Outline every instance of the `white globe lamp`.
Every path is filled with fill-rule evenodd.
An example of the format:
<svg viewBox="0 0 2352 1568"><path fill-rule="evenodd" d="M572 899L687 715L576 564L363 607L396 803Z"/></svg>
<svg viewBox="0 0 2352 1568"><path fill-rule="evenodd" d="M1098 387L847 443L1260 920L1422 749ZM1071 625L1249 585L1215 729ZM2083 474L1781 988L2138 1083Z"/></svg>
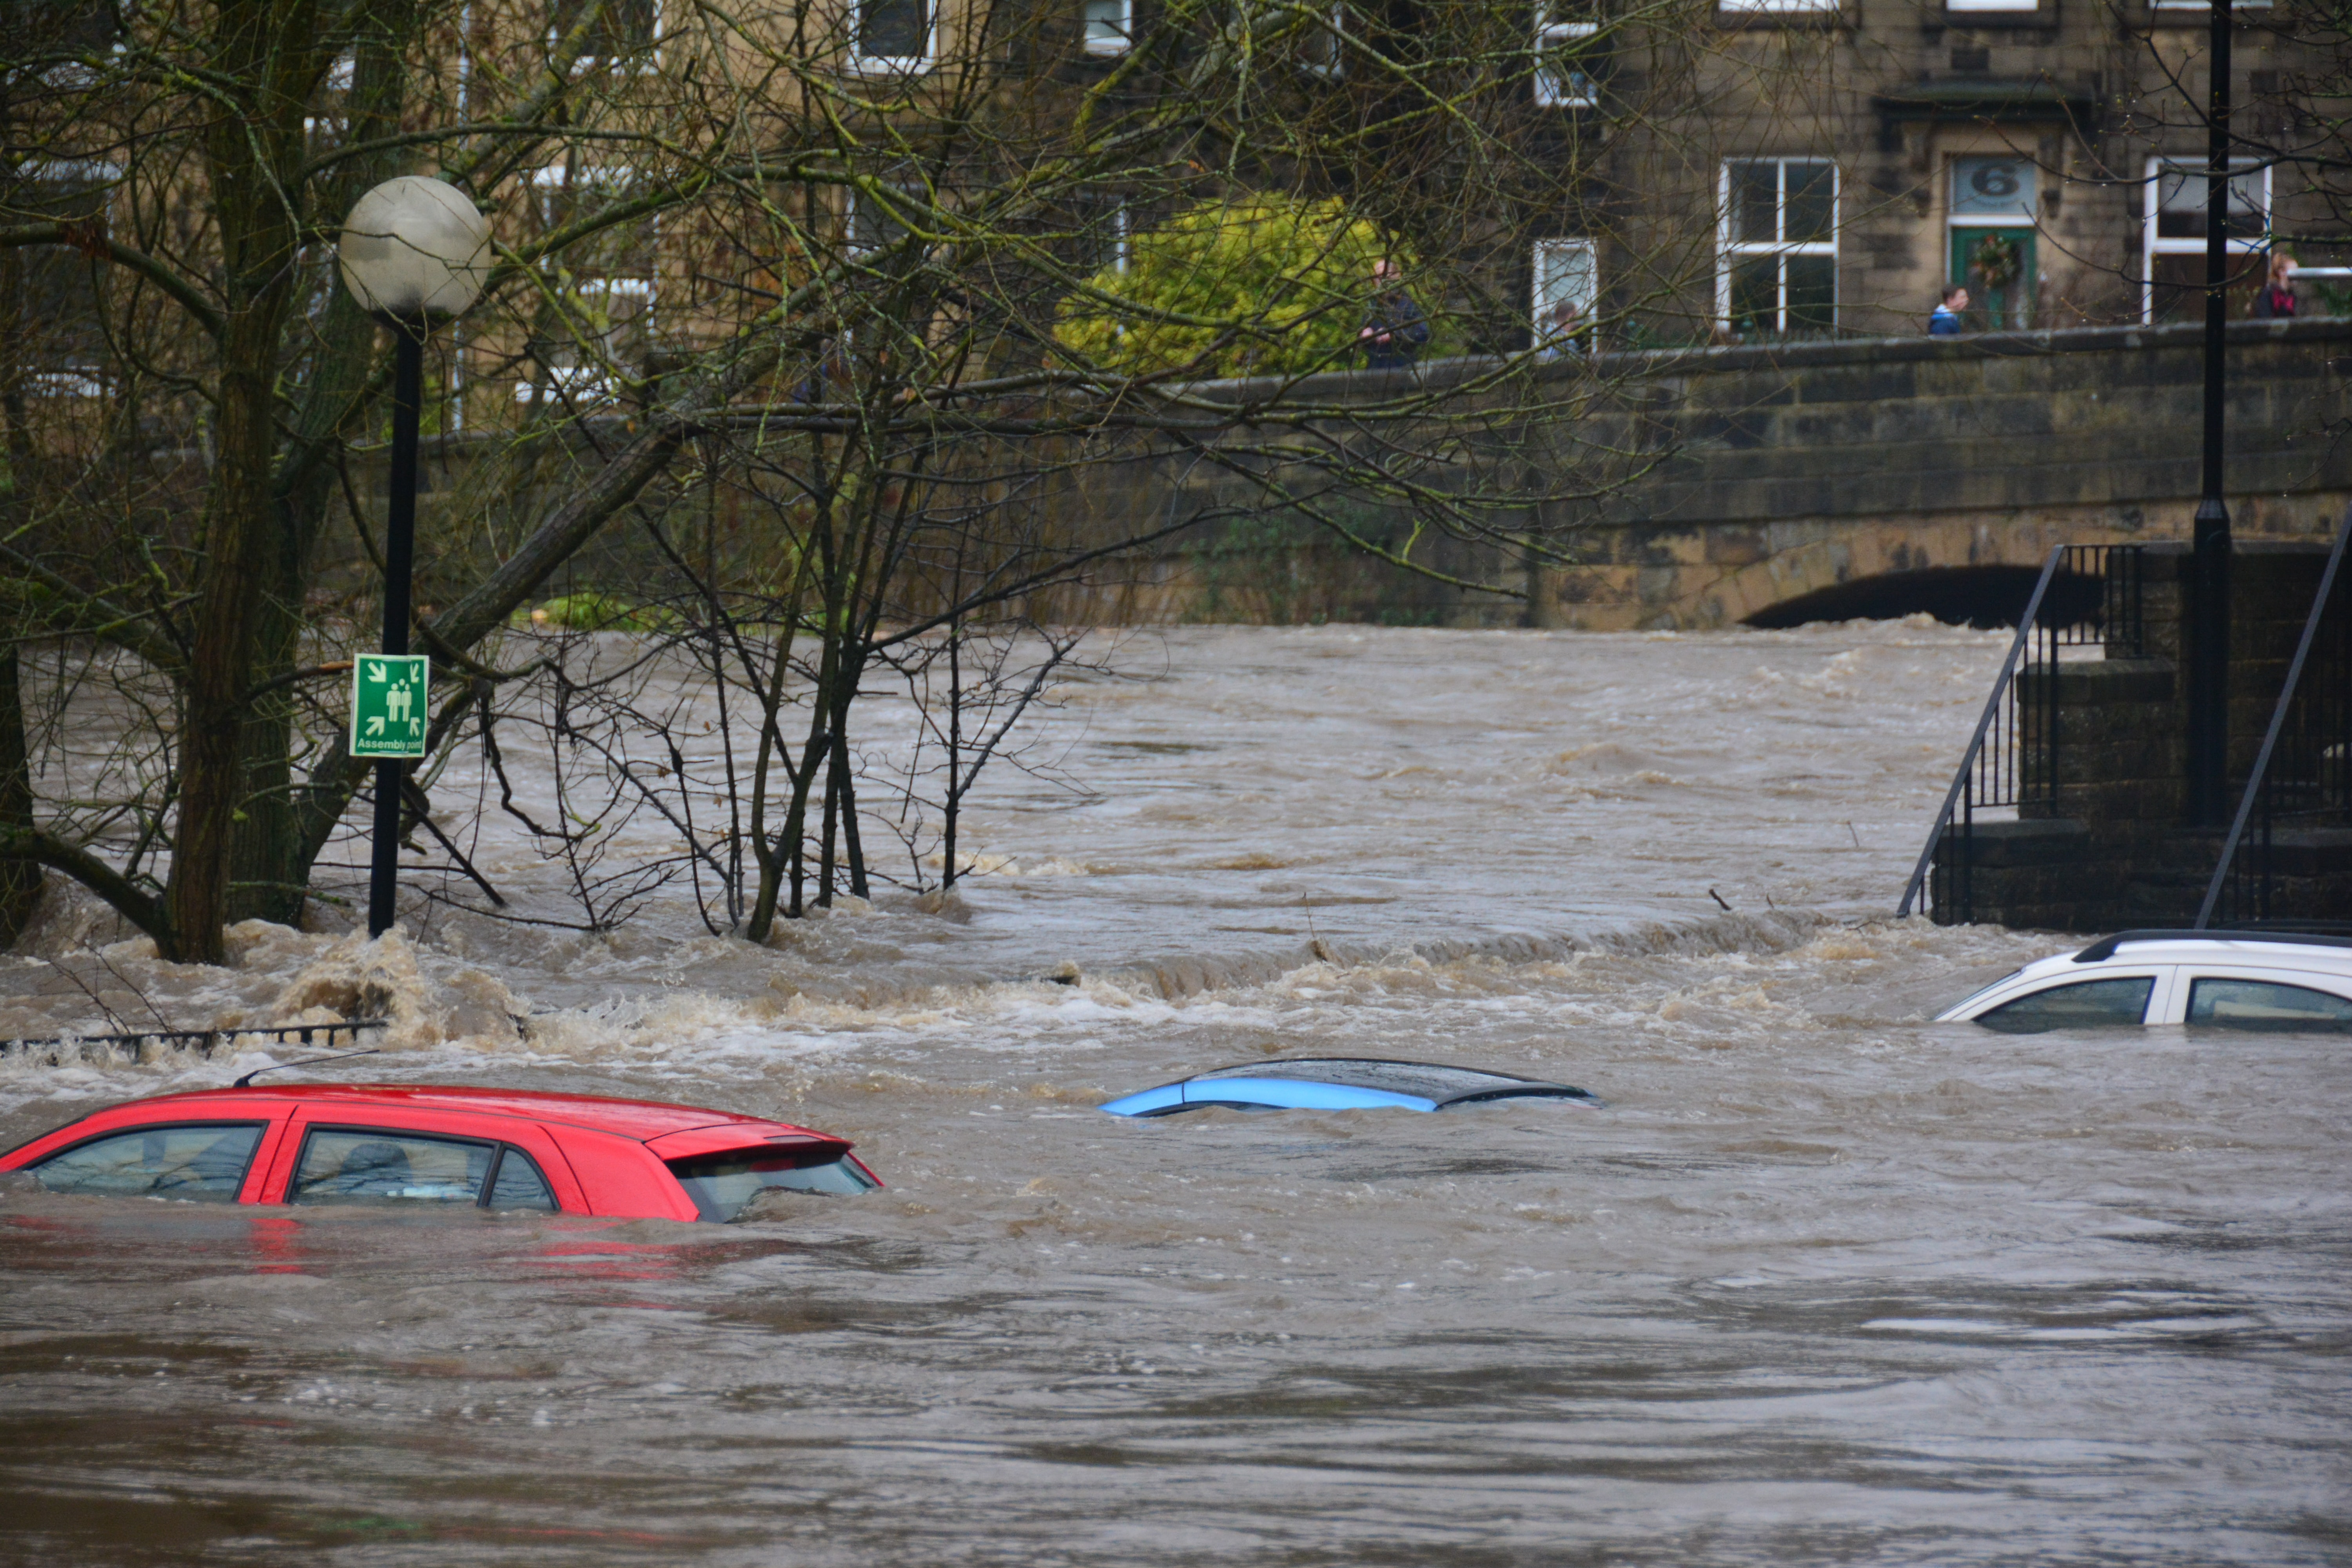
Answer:
<svg viewBox="0 0 2352 1568"><path fill-rule="evenodd" d="M425 327L464 313L479 297L492 263L490 224L466 195L442 180L411 175L388 180L363 194L348 216L337 247L344 286L371 314L410 327Z"/></svg>

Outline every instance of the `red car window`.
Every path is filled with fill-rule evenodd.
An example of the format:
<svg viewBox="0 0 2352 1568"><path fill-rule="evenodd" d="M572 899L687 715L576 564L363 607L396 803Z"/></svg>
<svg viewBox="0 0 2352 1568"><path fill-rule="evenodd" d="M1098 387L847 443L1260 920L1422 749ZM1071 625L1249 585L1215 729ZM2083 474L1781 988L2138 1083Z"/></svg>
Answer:
<svg viewBox="0 0 2352 1568"><path fill-rule="evenodd" d="M485 1206L495 1211L536 1210L553 1212L559 1208L546 1178L527 1153L511 1144L504 1146L499 1162L494 1170Z"/></svg>
<svg viewBox="0 0 2352 1568"><path fill-rule="evenodd" d="M389 1129L317 1126L309 1130L285 1202L295 1205L410 1205L419 1204L479 1205L499 1148L496 1142L447 1138Z"/></svg>
<svg viewBox="0 0 2352 1568"><path fill-rule="evenodd" d="M157 1196L186 1201L228 1203L236 1201L268 1123L259 1121L156 1123L94 1136L37 1160L28 1166L36 1180L51 1192L114 1196Z"/></svg>
<svg viewBox="0 0 2352 1568"><path fill-rule="evenodd" d="M580 1184L544 1126L507 1115L306 1103L299 1108L257 1194L260 1203L354 1203L478 1202L488 1181L491 1207L539 1208L550 1212L602 1213L584 1201ZM426 1188L468 1186L467 1197L427 1197ZM403 1155L412 1180L401 1184L394 1151ZM362 1151L357 1145L372 1142L390 1147ZM394 1187L416 1189L414 1196L396 1195Z"/></svg>

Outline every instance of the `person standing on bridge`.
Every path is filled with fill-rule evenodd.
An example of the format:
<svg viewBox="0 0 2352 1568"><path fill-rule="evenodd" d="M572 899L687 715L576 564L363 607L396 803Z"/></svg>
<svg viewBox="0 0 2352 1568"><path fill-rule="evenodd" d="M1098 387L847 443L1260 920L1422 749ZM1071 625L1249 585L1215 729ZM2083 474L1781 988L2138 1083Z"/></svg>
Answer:
<svg viewBox="0 0 2352 1568"><path fill-rule="evenodd" d="M2297 266L2291 253L2283 248L2273 248L2270 255L2267 277L2252 300L2249 315L2253 319L2290 319L2296 314L2296 300L2293 289L2293 277Z"/></svg>
<svg viewBox="0 0 2352 1568"><path fill-rule="evenodd" d="M1372 273L1372 298L1366 322L1360 331L1360 342L1366 352L1368 367L1376 370L1407 368L1433 334L1424 313L1402 284L1395 264L1384 258L1374 263Z"/></svg>
<svg viewBox="0 0 2352 1568"><path fill-rule="evenodd" d="M1939 302L1931 314L1927 329L1929 335L1959 335L1963 330L1962 314L1969 304L1969 291L1964 285L1949 285L1943 289Z"/></svg>

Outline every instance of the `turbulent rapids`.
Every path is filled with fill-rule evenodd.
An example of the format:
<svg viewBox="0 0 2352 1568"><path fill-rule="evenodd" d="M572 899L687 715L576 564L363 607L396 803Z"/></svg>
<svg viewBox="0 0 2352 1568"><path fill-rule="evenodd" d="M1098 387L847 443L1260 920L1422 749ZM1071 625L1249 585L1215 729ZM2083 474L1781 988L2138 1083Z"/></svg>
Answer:
<svg viewBox="0 0 2352 1568"><path fill-rule="evenodd" d="M0 1560L32 1562L1286 1563L2339 1562L2349 1540L2346 1127L2352 1080L2325 1038L2139 1031L2011 1037L1924 1021L1945 1003L2065 940L1887 918L2001 650L2000 636L1907 622L1685 636L1228 628L1132 636L1104 671L1074 671L1031 737L1038 770L989 774L962 828L972 874L950 896L893 888L787 925L765 948L709 932L681 883L606 933L499 921L416 900L394 939L243 925L228 970L173 965L70 900L0 966L0 1037L387 1017L383 1053L315 1076L493 1084L697 1101L841 1133L890 1185L860 1197L793 1197L733 1226L205 1210L0 1190L0 1319L8 1332ZM1124 1090L1275 1054L1445 1061L1589 1089L1607 1109L1529 1100L1465 1114L1222 1110L1129 1122L1093 1109ZM0 1063L0 1143L120 1098L215 1084L297 1051L248 1044L203 1058ZM468 852L520 914L560 916L562 879L491 811ZM457 833L487 785L461 758L435 790Z"/></svg>

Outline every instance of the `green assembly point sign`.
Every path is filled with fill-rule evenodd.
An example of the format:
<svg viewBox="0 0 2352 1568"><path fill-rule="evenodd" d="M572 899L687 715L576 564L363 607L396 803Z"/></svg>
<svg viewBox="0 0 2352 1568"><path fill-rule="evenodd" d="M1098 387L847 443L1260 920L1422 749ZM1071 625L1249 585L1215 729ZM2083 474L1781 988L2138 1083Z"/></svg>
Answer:
<svg viewBox="0 0 2352 1568"><path fill-rule="evenodd" d="M425 656L359 655L355 657L348 754L355 758L422 758L425 753L428 659Z"/></svg>

